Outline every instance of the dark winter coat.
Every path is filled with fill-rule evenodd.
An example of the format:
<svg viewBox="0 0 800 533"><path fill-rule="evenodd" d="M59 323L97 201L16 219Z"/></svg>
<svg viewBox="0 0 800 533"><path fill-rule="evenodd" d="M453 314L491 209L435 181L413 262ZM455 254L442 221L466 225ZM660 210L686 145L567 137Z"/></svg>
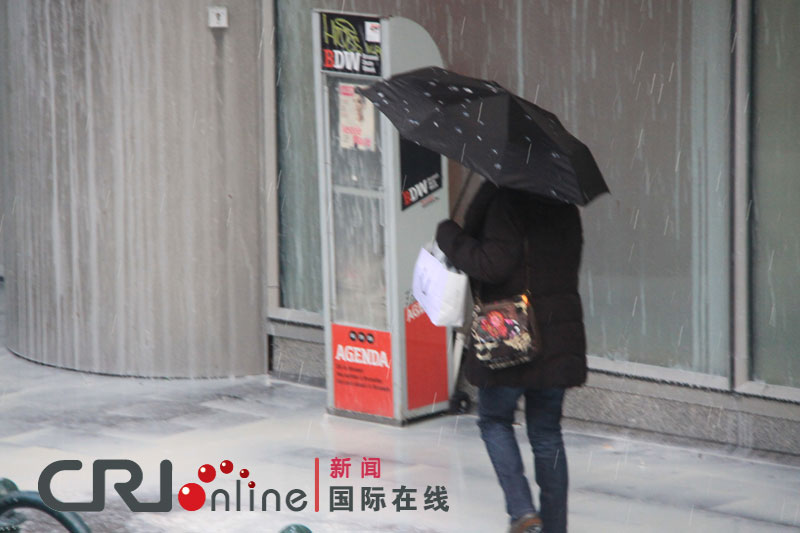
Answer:
<svg viewBox="0 0 800 533"><path fill-rule="evenodd" d="M548 201L529 194L495 188L490 185L476 197L467 213L463 229L450 219L439 224L436 237L438 245L455 266L468 274L483 301L488 302L512 296L525 290L526 265L523 258L524 236L528 239L528 284L534 310L542 336L543 350L531 363L500 370L489 370L475 357L471 342L464 361L467 380L478 386L510 386L535 388L570 387L584 384L587 372L586 344L581 301L578 291L578 277L583 241L579 211L576 206Z"/></svg>

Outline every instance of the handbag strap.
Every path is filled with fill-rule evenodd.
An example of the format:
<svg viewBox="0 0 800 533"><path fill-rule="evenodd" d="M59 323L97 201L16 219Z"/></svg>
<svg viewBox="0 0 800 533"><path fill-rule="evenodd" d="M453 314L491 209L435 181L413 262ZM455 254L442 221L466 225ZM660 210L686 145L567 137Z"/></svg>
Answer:
<svg viewBox="0 0 800 533"><path fill-rule="evenodd" d="M530 264L528 260L529 254L529 248L528 237L529 236L525 235L523 243L523 260L525 263L525 293L530 299L531 295L529 286L530 274Z"/></svg>

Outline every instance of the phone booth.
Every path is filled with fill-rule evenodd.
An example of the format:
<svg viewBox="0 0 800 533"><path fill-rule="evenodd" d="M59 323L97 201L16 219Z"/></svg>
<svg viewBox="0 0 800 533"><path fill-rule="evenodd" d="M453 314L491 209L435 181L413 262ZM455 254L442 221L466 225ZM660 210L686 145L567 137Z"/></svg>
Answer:
<svg viewBox="0 0 800 533"><path fill-rule="evenodd" d="M438 222L448 216L446 164L442 156L400 138L394 127L357 89L394 74L426 66L443 66L441 56L430 35L417 23L400 17L382 18L360 14L317 11L313 13L315 67L315 83L322 238L326 368L328 411L335 414L396 424L448 409L453 370L449 329L434 326L411 294L413 266L421 246L432 239Z"/></svg>

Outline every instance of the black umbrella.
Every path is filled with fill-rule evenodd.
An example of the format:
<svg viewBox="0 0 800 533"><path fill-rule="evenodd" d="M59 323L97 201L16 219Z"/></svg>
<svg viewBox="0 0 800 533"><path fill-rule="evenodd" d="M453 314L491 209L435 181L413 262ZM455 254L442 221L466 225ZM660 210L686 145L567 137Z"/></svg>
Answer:
<svg viewBox="0 0 800 533"><path fill-rule="evenodd" d="M358 90L389 118L403 137L455 160L481 174L499 186L525 191L565 202L584 205L597 196L609 190L589 149L566 130L555 115L509 92L495 82L466 77L438 67L427 67L394 76Z"/></svg>

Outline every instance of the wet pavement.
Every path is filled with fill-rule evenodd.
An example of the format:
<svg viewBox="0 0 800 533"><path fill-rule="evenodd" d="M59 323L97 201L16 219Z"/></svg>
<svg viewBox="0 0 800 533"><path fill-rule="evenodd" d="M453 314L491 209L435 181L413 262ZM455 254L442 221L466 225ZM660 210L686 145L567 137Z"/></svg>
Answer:
<svg viewBox="0 0 800 533"><path fill-rule="evenodd" d="M506 522L501 493L482 445L473 416L437 416L400 428L326 415L324 390L262 376L231 379L197 380L134 379L86 374L43 366L17 357L0 347L0 476L13 479L23 489L36 489L39 475L47 464L60 459L80 459L84 465L82 472L63 472L53 480L55 496L72 501L92 499L89 466L95 459L132 459L141 466L145 480L135 494L142 502L159 499L159 462L168 458L173 465L171 513L131 513L111 489L106 491L106 510L82 514L94 532L277 532L291 523L305 524L314 532L503 532ZM800 530L800 467L730 454L722 450L674 446L610 434L591 434L568 425L565 436L570 472L570 532L693 532L771 532ZM212 491L220 489L232 497L231 510L210 510L209 503L195 513L184 510L175 498L180 488L191 481L204 486L209 500ZM361 486L384 487L386 508L361 511ZM354 487L354 511L331 510L331 486ZM217 473L216 479L206 484L197 479L198 467L207 463L217 467L224 459L234 463L232 474ZM241 482L240 512L235 510L236 478L242 467L250 470L247 480L256 482L254 511L249 510L249 489ZM424 508L427 487L446 489L448 511ZM402 488L416 490L415 510L398 510L393 500ZM305 492L306 508L296 513L287 507L286 497L294 488ZM281 509L276 511L271 495L266 512L261 510L260 495L269 488L281 493ZM362 476L363 458L380 458L380 477ZM333 459L350 459L349 477L331 477ZM314 512L315 458L319 458L319 512ZM108 473L108 484L129 479L126 473ZM40 524L29 531L52 531L51 525ZM520 425L517 436L524 447L524 430ZM0 313L0 332L5 332Z"/></svg>

